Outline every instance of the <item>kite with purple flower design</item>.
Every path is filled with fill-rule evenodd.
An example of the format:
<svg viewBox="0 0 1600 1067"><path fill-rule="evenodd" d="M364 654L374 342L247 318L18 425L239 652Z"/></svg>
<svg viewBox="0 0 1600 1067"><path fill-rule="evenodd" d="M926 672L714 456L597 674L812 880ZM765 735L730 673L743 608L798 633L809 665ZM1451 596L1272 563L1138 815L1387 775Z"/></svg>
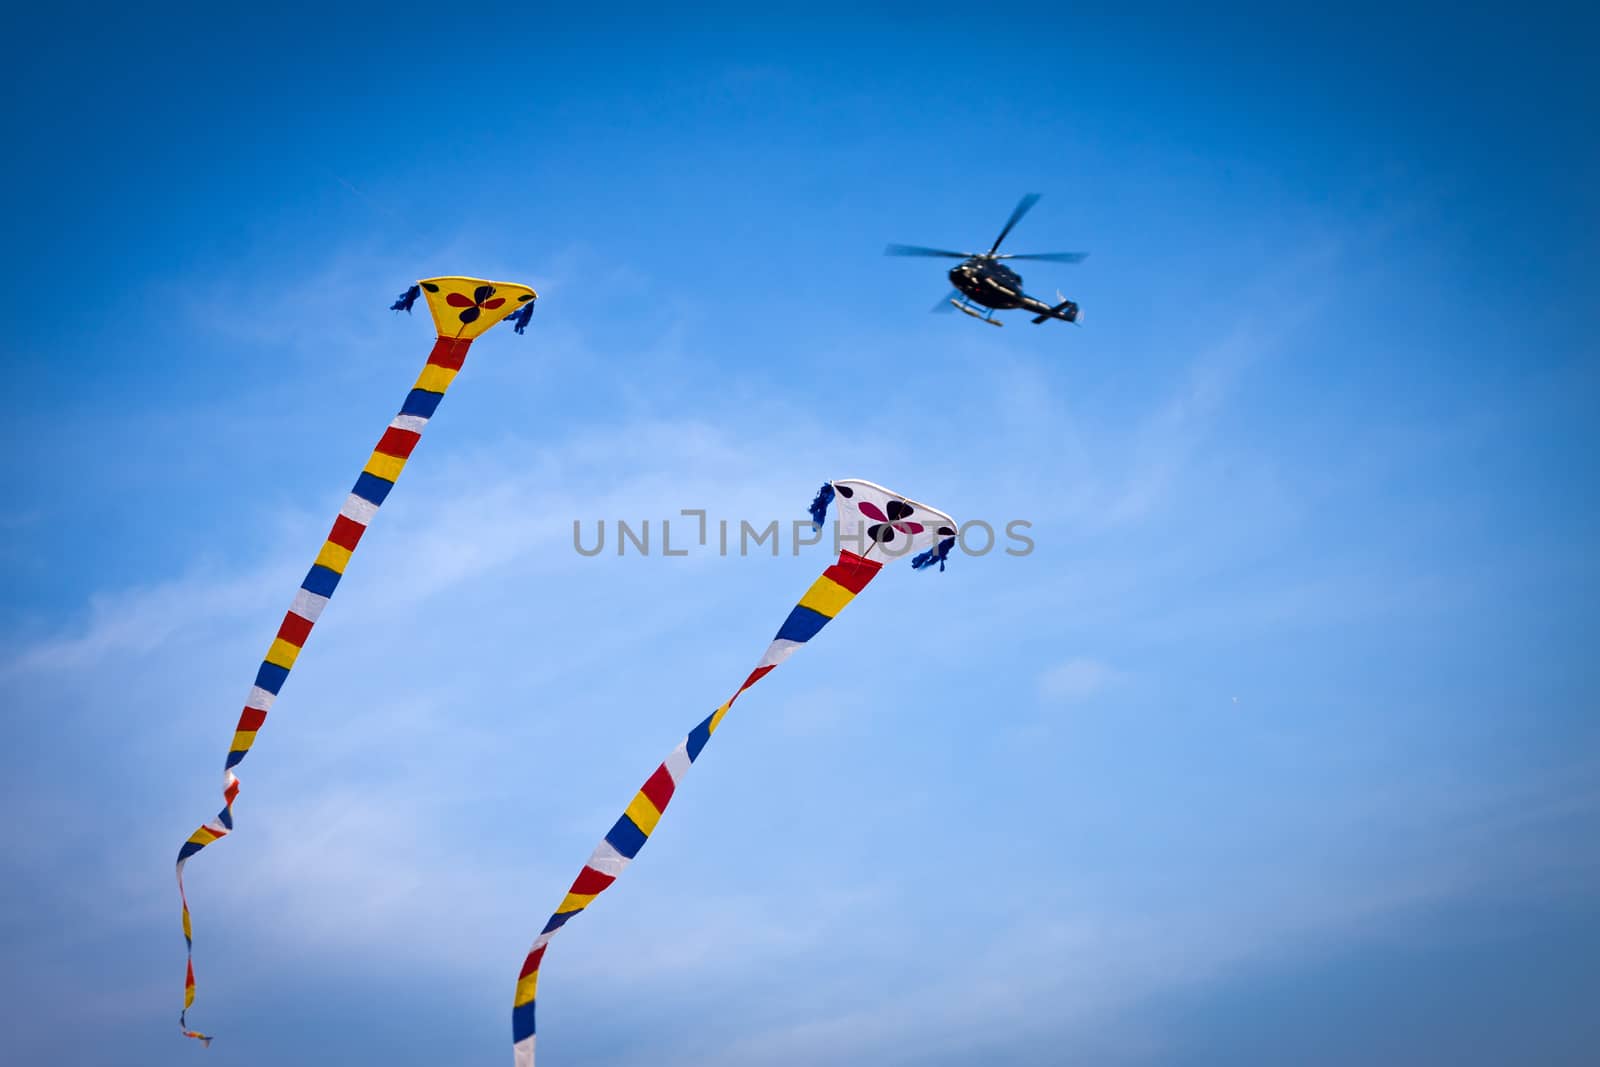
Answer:
<svg viewBox="0 0 1600 1067"><path fill-rule="evenodd" d="M817 634L881 571L883 563L871 555L891 555L887 546L895 542L896 555L919 548L942 561L954 539L957 524L950 516L870 482L853 479L825 483L810 506L813 520L820 527L830 504L838 500L841 543L855 542L859 552L845 548L792 609L762 658L733 695L691 730L674 751L653 772L594 851L528 951L516 985L512 1012L514 1067L533 1067L536 1041L536 1005L539 980L549 941L570 921L604 892L639 854L687 774L738 698Z"/></svg>

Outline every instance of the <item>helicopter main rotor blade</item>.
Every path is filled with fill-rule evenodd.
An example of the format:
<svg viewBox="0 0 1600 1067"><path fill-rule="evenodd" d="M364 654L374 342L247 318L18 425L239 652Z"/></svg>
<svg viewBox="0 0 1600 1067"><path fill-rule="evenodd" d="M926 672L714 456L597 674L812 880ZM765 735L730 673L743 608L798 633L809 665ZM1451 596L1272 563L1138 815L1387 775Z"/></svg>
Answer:
<svg viewBox="0 0 1600 1067"><path fill-rule="evenodd" d="M1085 252L1061 252L1059 253L1024 254L1004 254L993 257L996 259L1003 260L1009 259L1074 263L1080 262L1089 254Z"/></svg>
<svg viewBox="0 0 1600 1067"><path fill-rule="evenodd" d="M895 244L890 244L885 247L885 255L894 256L916 256L954 258L963 259L970 258L974 253L958 252L924 247Z"/></svg>
<svg viewBox="0 0 1600 1067"><path fill-rule="evenodd" d="M1019 202L991 248L987 254L993 256L1005 238L1016 224L1034 205L1040 198L1039 194L1030 193L1025 195Z"/></svg>
<svg viewBox="0 0 1600 1067"><path fill-rule="evenodd" d="M931 313L948 313L954 310L954 305L950 302L960 299L961 295L958 290L951 289L948 294L940 299L930 310Z"/></svg>

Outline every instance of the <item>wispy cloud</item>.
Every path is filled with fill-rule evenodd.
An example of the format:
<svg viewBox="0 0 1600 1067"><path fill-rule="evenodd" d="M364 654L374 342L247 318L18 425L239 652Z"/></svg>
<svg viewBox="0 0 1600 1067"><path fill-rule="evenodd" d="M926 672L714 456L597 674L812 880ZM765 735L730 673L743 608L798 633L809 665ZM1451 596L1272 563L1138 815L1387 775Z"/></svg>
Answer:
<svg viewBox="0 0 1600 1067"><path fill-rule="evenodd" d="M721 663L755 653L811 571L784 575L772 602L746 595L791 561L735 572L698 557L628 571L615 557L585 561L571 551L571 520L667 518L685 507L764 517L800 508L820 477L906 466L994 509L1027 500L1041 551L1028 559L957 560L946 582L891 595L958 598L959 609L906 621L874 595L875 626L928 629L951 670L899 670L885 699L868 634L829 644L833 673L781 675L752 707L750 734L794 756L730 802L717 777L750 771L737 760L711 759L643 863L551 952L568 999L549 1025L592 1035L616 990L639 991L640 1012L675 1010L708 988L732 1006L705 1046L630 1051L616 1062L815 1063L845 1049L858 1060L937 1062L979 1058L1005 1042L1082 1050L1121 1040L1113 1021L1142 999L1381 927L1433 902L1497 886L1496 859L1589 885L1597 872L1547 844L1553 825L1593 823L1594 800L1568 780L1461 807L1462 785L1339 805L1290 829L1271 819L1215 837L1215 853L1171 859L1169 881L1193 880L1192 900L1115 866L1113 848L1035 821L1085 798L1154 836L1173 826L1135 820L1149 806L1116 791L1069 795L1060 715L1025 734L1033 763L984 746L995 693L1064 706L1129 698L1128 729L1128 767L1153 760L1148 739L1173 718L1132 698L1173 669L1174 649L1206 655L1219 620L1259 641L1313 620L1344 624L1462 603L1459 583L1361 570L1362 559L1301 559L1291 574L1250 581L1256 551L1301 521L1272 465L1224 432L1238 394L1309 313L1289 306L1220 324L1172 383L1127 414L1099 416L1041 377L977 382L958 399L972 425L1001 427L1005 448L936 457L889 418L834 435L790 397L752 395L734 412L661 418L642 402L561 432L521 431L425 452L379 518L336 598L244 773L239 832L190 868L204 964L224 943L264 967L320 967L356 976L407 968L495 991L594 842L651 766L722 691ZM47 748L17 782L41 817L79 804L79 761L119 743L113 809L94 824L69 820L47 836L17 831L7 872L75 870L60 898L89 929L158 940L173 933L170 857L180 836L215 810L215 764L250 671L329 516L298 508L275 516L283 546L225 570L214 563L91 599L56 634L19 646L0 667L7 698L82 733ZM1003 842L1006 872L969 893L970 861L957 851L911 878L905 835L981 807L982 828L951 840ZM787 833L808 827L830 841L780 885ZM541 353L589 370L606 361L577 334ZM122 736L107 741L96 679L117 679ZM875 702L903 697L923 715L890 735ZM1292 707L1266 727L1238 715L1229 728L1251 739L1295 728ZM1406 833L1374 842L1371 823L1414 812ZM1194 818L1224 820L1242 809L1200 800ZM839 813L827 796L851 788L858 807ZM1227 521L1228 506L1249 512L1248 532ZM1233 483L1226 507L1201 507ZM688 358L667 338L663 359ZM1240 468L1261 475L1239 492Z"/></svg>
<svg viewBox="0 0 1600 1067"><path fill-rule="evenodd" d="M1078 657L1064 661L1045 670L1038 679L1041 697L1052 702L1073 703L1084 701L1098 693L1121 677L1119 673L1105 663L1093 659Z"/></svg>
<svg viewBox="0 0 1600 1067"><path fill-rule="evenodd" d="M1239 879L1232 904L1195 900L1184 906L1134 912L1068 892L1065 899L1020 903L996 933L947 930L924 947L930 958L961 965L921 967L890 988L858 989L841 969L828 980L849 989L860 1001L770 1026L726 1025L727 1042L709 1053L702 1049L655 1050L675 1062L810 1064L840 1048L874 1062L955 1064L979 1058L1018 1062L1093 1053L1111 1048L1132 1062L1160 1062L1163 1044L1159 1031L1132 1042L1120 1022L1142 1001L1219 979L1384 936L1386 930L1451 899L1500 886L1506 871L1476 855L1508 846L1530 828L1472 825L1452 860L1406 854L1405 848L1371 851L1352 836L1321 847L1367 851L1374 866L1360 870L1328 863L1312 868L1280 867L1271 880ZM1518 877L1545 878L1546 891L1570 891L1547 879L1570 865L1553 851L1517 867ZM1457 820L1484 805L1452 790L1431 797ZM1537 792L1569 809L1561 784ZM1600 804L1582 804L1589 825L1600 823Z"/></svg>

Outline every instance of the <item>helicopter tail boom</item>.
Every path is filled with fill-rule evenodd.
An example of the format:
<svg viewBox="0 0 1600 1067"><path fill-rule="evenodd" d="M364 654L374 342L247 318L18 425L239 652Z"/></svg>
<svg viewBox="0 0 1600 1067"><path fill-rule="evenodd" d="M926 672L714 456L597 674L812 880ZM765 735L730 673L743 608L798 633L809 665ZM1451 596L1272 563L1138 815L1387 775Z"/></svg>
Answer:
<svg viewBox="0 0 1600 1067"><path fill-rule="evenodd" d="M1062 302L1040 313L1031 321L1035 324L1040 324L1049 319L1054 318L1069 322L1077 322L1081 316L1079 306L1070 300L1064 299Z"/></svg>

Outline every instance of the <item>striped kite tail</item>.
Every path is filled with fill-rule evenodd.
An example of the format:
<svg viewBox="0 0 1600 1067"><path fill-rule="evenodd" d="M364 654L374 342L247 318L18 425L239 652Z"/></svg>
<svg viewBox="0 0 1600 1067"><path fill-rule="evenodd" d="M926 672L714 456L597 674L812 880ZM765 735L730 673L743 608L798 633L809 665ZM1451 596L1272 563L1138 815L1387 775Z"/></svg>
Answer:
<svg viewBox="0 0 1600 1067"><path fill-rule="evenodd" d="M195 998L191 917L183 882L184 866L194 855L233 830L233 805L241 787L234 770L249 752L273 704L367 528L394 485L463 362L473 340L486 329L535 300L533 291L524 286L459 278L441 278L420 282L396 303L394 310L410 310L410 303L425 290L439 335L422 371L395 418L389 424L343 504L320 551L296 594L259 668L237 725L224 765L224 806L213 822L203 824L181 845L176 865L187 957L184 1002L179 1022L185 1036L209 1045L212 1036L188 1029L186 1015Z"/></svg>
<svg viewBox="0 0 1600 1067"><path fill-rule="evenodd" d="M843 550L838 561L826 569L791 612L760 662L730 699L701 721L653 772L593 853L530 949L519 974L512 1013L515 1067L534 1067L535 1004L538 979L546 948L553 935L615 881L649 839L677 788L738 697L819 632L874 578L883 564Z"/></svg>

